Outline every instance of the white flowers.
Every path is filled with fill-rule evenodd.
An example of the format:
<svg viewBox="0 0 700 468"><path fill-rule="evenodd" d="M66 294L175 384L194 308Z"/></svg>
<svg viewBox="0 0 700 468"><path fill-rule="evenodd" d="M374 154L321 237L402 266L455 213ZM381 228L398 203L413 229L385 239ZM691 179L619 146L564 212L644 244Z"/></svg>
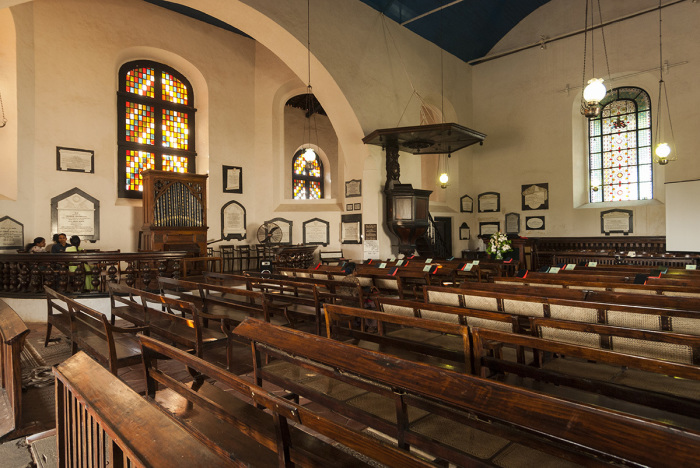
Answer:
<svg viewBox="0 0 700 468"><path fill-rule="evenodd" d="M495 232L491 237L486 248L486 252L490 254L502 254L505 252L512 250L511 243L508 239L506 235L500 232Z"/></svg>

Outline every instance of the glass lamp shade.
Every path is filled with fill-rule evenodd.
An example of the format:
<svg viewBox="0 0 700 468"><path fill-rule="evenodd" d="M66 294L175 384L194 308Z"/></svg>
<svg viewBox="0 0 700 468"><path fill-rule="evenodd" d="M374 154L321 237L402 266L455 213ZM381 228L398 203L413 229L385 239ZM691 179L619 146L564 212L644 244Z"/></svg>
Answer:
<svg viewBox="0 0 700 468"><path fill-rule="evenodd" d="M448 174L446 173L441 173L439 177L439 181L440 183L442 188L446 188L448 181Z"/></svg>
<svg viewBox="0 0 700 468"><path fill-rule="evenodd" d="M660 143L656 146L655 151L655 155L662 159L666 158L670 155L671 151L671 150L670 146L666 143Z"/></svg>
<svg viewBox="0 0 700 468"><path fill-rule="evenodd" d="M303 156L306 162L313 162L316 158L316 154L314 150L311 148L306 148L306 149Z"/></svg>
<svg viewBox="0 0 700 468"><path fill-rule="evenodd" d="M605 96L607 91L605 86L603 83L603 79L594 78L589 81L583 92L583 97L585 101L589 104L596 104L600 102Z"/></svg>

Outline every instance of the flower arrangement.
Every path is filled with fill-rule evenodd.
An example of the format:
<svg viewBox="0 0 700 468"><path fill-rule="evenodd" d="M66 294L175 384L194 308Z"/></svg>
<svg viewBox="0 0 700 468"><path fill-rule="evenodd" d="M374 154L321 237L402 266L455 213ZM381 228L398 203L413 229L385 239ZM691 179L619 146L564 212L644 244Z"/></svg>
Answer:
<svg viewBox="0 0 700 468"><path fill-rule="evenodd" d="M500 232L495 232L491 237L486 248L486 252L490 254L495 255L496 259L502 259L505 252L512 250L511 243L508 239L506 235Z"/></svg>

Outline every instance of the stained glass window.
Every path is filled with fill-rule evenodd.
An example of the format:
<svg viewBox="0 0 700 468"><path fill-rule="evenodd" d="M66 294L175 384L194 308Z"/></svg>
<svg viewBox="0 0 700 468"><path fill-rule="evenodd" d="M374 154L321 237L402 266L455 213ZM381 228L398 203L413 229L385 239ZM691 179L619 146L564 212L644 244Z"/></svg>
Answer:
<svg viewBox="0 0 700 468"><path fill-rule="evenodd" d="M195 119L194 98L192 88L187 79L175 70L162 64L150 61L138 61L128 63L122 66L119 73L118 109L119 161L119 197L140 198L143 189L141 171L149 169L178 172L195 172L195 155L194 127Z"/></svg>
<svg viewBox="0 0 700 468"><path fill-rule="evenodd" d="M293 198L298 200L301 199L323 199L323 166L318 156L311 162L306 161L303 156L303 152L300 150L295 155L293 159L293 185Z"/></svg>
<svg viewBox="0 0 700 468"><path fill-rule="evenodd" d="M653 199L652 176L653 178L651 151L651 109L649 96L643 89L631 87L615 88L607 94L605 99L601 101L602 111L600 116L589 120L589 185L590 203L599 202Z"/></svg>

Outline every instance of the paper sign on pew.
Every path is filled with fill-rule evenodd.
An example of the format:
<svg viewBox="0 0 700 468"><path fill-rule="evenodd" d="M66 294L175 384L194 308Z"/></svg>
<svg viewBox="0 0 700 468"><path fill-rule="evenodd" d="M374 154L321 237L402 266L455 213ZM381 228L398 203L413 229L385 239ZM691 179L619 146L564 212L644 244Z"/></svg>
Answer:
<svg viewBox="0 0 700 468"><path fill-rule="evenodd" d="M396 261L396 266L400 266L403 265L403 260L400 260Z"/></svg>
<svg viewBox="0 0 700 468"><path fill-rule="evenodd" d="M381 264L377 267L380 269L386 268L387 264L388 263L379 263Z"/></svg>
<svg viewBox="0 0 700 468"><path fill-rule="evenodd" d="M576 266L576 264L568 264L565 266L565 270L574 270Z"/></svg>
<svg viewBox="0 0 700 468"><path fill-rule="evenodd" d="M591 262L588 262L587 266L590 267L597 267L597 262L595 261Z"/></svg>
<svg viewBox="0 0 700 468"><path fill-rule="evenodd" d="M560 269L559 267L551 267L550 269L549 267L548 273L557 273L561 270Z"/></svg>
<svg viewBox="0 0 700 468"><path fill-rule="evenodd" d="M471 271L474 265L473 263L467 263L463 265L460 270L463 271Z"/></svg>
<svg viewBox="0 0 700 468"><path fill-rule="evenodd" d="M426 263L431 263L433 259L431 258L427 258L425 262Z"/></svg>
<svg viewBox="0 0 700 468"><path fill-rule="evenodd" d="M685 266L685 269L688 270L695 270L697 269L697 265L693 265L689 264Z"/></svg>

